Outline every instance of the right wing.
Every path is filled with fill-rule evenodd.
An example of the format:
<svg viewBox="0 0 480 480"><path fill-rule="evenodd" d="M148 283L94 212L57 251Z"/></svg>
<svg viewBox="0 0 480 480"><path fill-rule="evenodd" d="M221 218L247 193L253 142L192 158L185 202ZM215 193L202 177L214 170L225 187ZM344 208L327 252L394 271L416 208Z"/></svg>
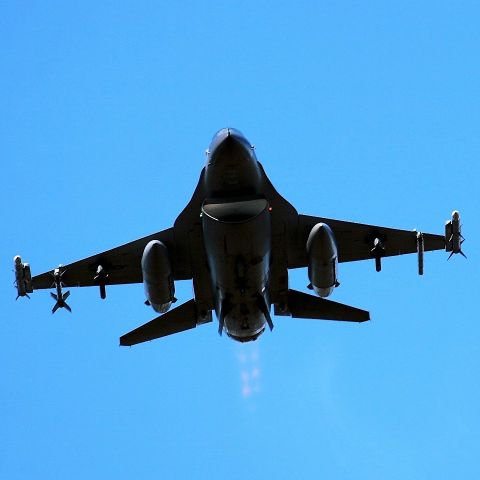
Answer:
<svg viewBox="0 0 480 480"><path fill-rule="evenodd" d="M67 265L63 265L60 269L63 273L61 279L63 286L68 287L80 287L97 285L94 279L99 264L109 276L104 284L108 285L138 283L142 282L141 260L145 246L152 240L159 240L164 243L171 254L172 264L175 277L175 245L173 227L169 229L150 235L99 254L94 255ZM32 278L33 289L48 289L54 287L53 271L49 271Z"/></svg>
<svg viewBox="0 0 480 480"><path fill-rule="evenodd" d="M375 237L383 242L384 250L382 256L387 257L417 252L416 232L398 229L311 216L305 215L298 215L298 221L297 234L291 246L289 268L305 267L308 263L306 248L306 243L311 230L315 224L322 222L327 224L332 229L337 243L339 262L349 262L370 259L374 258L372 253ZM423 233L424 245L424 251L441 250L446 248L445 235Z"/></svg>

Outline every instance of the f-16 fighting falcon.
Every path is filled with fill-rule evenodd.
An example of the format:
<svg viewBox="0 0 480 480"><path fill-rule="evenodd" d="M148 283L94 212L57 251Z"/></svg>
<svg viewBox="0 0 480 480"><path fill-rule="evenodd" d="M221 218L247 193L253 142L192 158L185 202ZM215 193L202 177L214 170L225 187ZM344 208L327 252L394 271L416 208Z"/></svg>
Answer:
<svg viewBox="0 0 480 480"><path fill-rule="evenodd" d="M455 211L445 226L445 235L395 229L298 214L294 207L276 191L256 157L254 148L240 132L232 128L225 128L216 133L207 152L207 160L191 200L170 228L113 249L32 277L29 265L16 255L14 265L18 296L25 296L37 289L55 288L53 312L61 308L72 311L66 301L70 291L63 293L63 287L98 286L102 300L106 298L106 286L143 282L148 305L162 315L120 337L120 345L129 346L187 330L212 321L212 310L217 314L219 334L225 333L234 340L245 342L256 340L267 327L273 329L271 306L276 316L357 322L369 320L369 312L325 299L338 287L338 263L373 259L377 272L381 270L383 257L412 253L418 255L418 273L422 276L424 251L444 249L452 254L463 254L461 247L463 242L459 213ZM318 297L289 288L289 269L308 267L309 287ZM194 298L170 310L175 300L175 280L193 280Z"/></svg>

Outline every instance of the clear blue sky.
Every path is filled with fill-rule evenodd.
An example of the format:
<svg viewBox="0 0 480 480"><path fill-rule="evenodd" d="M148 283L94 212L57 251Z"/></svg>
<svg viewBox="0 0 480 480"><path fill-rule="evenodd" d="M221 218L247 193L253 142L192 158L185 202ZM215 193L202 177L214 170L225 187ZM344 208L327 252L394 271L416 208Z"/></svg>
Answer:
<svg viewBox="0 0 480 480"><path fill-rule="evenodd" d="M480 38L478 2L76 2L3 2L0 8L0 196L1 222L0 477L5 479L106 478L127 479L293 479L433 479L476 478L479 474L480 428L479 213ZM453 208L462 212L468 262L436 251L425 258L425 277L417 276L415 256L387 259L380 275L371 261L340 266L341 285L332 299L371 310L372 322L359 325L276 318L273 334L265 333L255 344L241 345L217 336L215 324L131 349L118 347L118 336L155 317L145 305L142 285L109 287L107 302L100 301L97 289L71 290L72 316L63 310L51 316L52 301L47 291L34 292L32 299L15 301L11 258L20 252L35 274L171 226L194 190L211 136L224 125L238 127L256 146L258 156L277 189L303 213L440 233ZM305 291L306 271L294 271L290 285ZM183 281L176 288L180 302L192 297L191 284Z"/></svg>

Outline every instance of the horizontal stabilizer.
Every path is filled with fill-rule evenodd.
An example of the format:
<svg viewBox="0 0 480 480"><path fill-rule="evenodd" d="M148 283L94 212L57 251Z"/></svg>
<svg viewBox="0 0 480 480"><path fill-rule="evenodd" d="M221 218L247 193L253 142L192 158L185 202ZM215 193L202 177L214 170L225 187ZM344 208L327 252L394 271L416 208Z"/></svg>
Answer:
<svg viewBox="0 0 480 480"><path fill-rule="evenodd" d="M289 290L288 295L288 309L291 316L295 318L302 318L328 320L346 321L355 322L362 322L370 320L370 315L368 311L363 310L343 304L324 299L294 290Z"/></svg>
<svg viewBox="0 0 480 480"><path fill-rule="evenodd" d="M185 303L164 314L128 333L120 337L120 346L129 346L188 330L196 327L198 318L195 300L193 299Z"/></svg>

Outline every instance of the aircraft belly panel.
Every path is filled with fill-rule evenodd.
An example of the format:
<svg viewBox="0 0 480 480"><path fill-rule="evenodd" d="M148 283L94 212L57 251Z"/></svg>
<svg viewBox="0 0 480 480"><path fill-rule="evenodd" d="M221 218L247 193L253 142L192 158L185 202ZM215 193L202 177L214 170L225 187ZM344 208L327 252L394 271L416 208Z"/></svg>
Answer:
<svg viewBox="0 0 480 480"><path fill-rule="evenodd" d="M215 309L221 323L223 320L227 333L235 338L253 338L263 331L266 320L261 310L261 303L264 299L269 278L269 272L271 245L270 213L265 199L255 199L242 202L225 202L220 205L205 204L202 209L202 220L204 240L208 263L211 274L212 289L215 293L216 304ZM212 213L224 212L215 218ZM244 217L241 212L248 212L250 216ZM252 202L256 202L256 206L252 210Z"/></svg>

